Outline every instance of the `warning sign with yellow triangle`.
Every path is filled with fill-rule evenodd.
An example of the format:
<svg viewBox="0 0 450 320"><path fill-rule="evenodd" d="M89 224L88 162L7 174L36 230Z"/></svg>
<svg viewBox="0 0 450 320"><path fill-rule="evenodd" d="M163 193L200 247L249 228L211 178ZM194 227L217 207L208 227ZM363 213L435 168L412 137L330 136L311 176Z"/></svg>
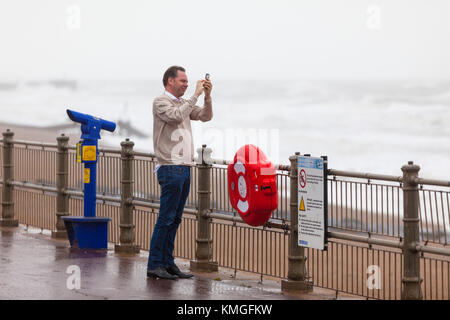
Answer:
<svg viewBox="0 0 450 320"><path fill-rule="evenodd" d="M301 197L301 200L299 208L300 211L306 211L303 197Z"/></svg>

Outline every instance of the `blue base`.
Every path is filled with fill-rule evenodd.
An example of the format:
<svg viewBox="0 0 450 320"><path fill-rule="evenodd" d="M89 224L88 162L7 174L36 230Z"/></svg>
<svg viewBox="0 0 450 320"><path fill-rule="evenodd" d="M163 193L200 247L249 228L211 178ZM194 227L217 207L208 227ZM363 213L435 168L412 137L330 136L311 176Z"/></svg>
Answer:
<svg viewBox="0 0 450 320"><path fill-rule="evenodd" d="M82 249L107 249L108 237L108 223L112 219L107 217L90 217L68 216L62 217L67 231L69 240L72 247L76 247Z"/></svg>

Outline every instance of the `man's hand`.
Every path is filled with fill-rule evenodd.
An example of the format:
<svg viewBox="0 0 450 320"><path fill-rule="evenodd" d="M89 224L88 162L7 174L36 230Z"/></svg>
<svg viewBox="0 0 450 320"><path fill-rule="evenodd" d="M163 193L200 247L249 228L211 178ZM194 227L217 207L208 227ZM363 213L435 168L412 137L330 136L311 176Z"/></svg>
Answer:
<svg viewBox="0 0 450 320"><path fill-rule="evenodd" d="M210 96L212 88L212 84L210 80L204 80L203 82L203 86L205 94L205 98L210 98Z"/></svg>
<svg viewBox="0 0 450 320"><path fill-rule="evenodd" d="M203 93L205 89L204 90L204 85L203 85L205 81L206 80L198 80L196 86L195 92L194 94L198 97Z"/></svg>

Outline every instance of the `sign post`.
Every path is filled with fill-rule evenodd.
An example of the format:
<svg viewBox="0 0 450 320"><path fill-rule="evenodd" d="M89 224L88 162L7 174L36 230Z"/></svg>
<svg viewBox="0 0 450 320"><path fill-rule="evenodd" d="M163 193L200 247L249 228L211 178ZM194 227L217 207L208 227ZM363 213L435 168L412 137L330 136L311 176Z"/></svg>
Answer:
<svg viewBox="0 0 450 320"><path fill-rule="evenodd" d="M300 246L318 249L322 250L326 250L327 236L326 238L327 226L327 209L328 205L327 196L327 162L326 157L320 158L315 158L307 156L298 156L298 224L298 245Z"/></svg>

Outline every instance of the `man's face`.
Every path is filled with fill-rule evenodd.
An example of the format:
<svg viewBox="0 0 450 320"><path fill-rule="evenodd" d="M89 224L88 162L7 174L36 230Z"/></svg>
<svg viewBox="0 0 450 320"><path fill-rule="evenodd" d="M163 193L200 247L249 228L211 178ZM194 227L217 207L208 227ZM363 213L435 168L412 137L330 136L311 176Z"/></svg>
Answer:
<svg viewBox="0 0 450 320"><path fill-rule="evenodd" d="M169 78L167 88L174 96L178 98L184 95L185 92L188 86L188 80L185 72L178 70L175 78Z"/></svg>

